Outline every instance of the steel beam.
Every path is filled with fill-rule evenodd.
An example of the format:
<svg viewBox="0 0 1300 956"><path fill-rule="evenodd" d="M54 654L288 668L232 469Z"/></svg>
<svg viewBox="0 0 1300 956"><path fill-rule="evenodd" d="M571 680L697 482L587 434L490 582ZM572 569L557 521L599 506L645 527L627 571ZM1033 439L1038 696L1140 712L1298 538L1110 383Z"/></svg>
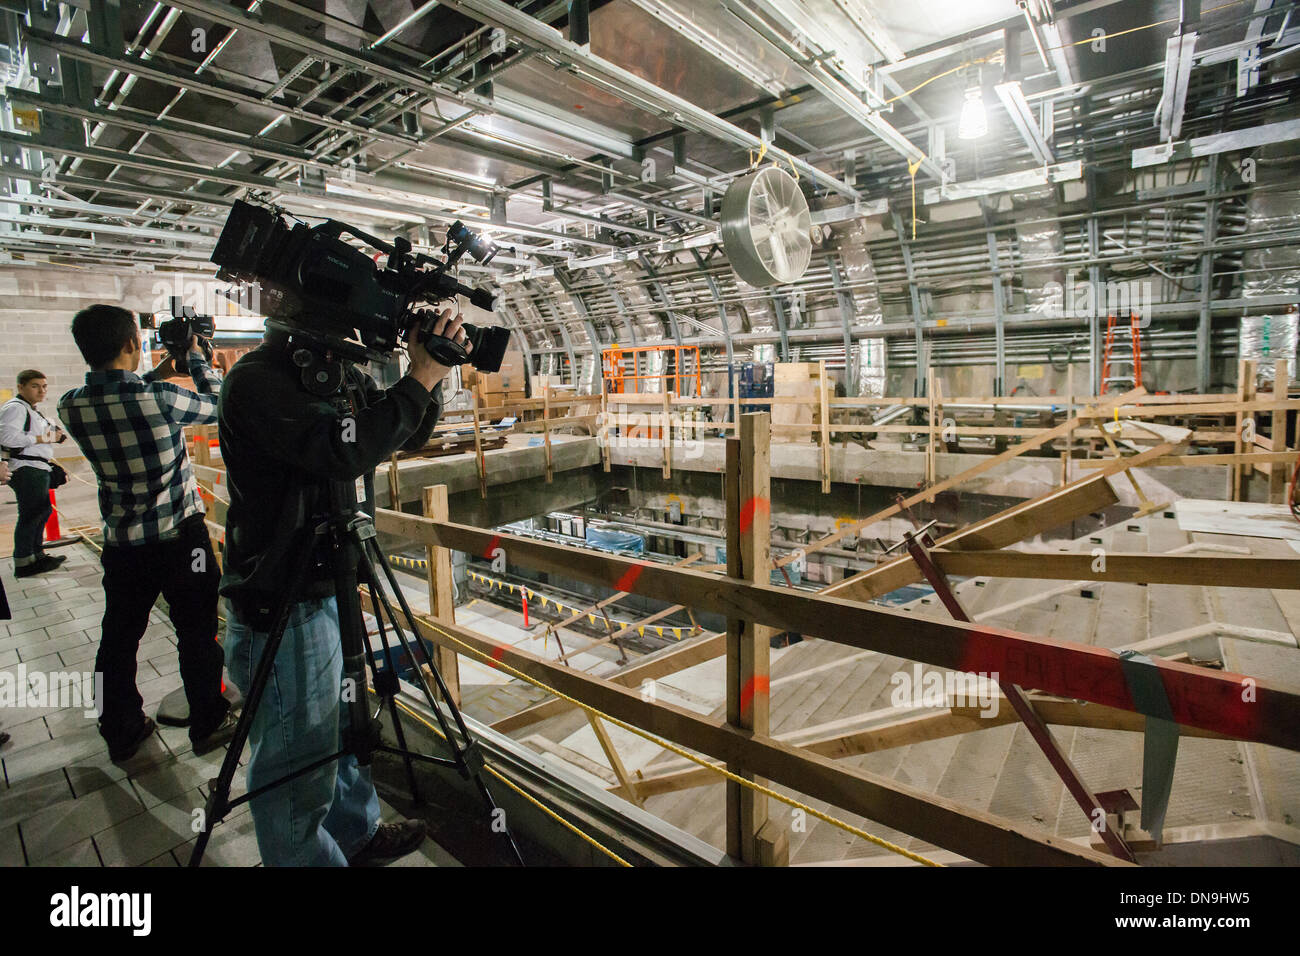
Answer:
<svg viewBox="0 0 1300 956"><path fill-rule="evenodd" d="M853 350L852 329L856 316L856 308L852 292L844 282L835 256L828 254L826 260L837 299L841 316L845 357L845 387L847 397L857 397L858 368L861 357Z"/></svg>
<svg viewBox="0 0 1300 956"><path fill-rule="evenodd" d="M444 5L465 15L500 28L556 56L578 75L624 100L672 123L711 136L740 147L757 151L762 146L760 138L675 94L669 92L565 39L559 31L501 0L444 0ZM785 161L826 188L855 199L857 192L831 175L774 146L767 149L770 157Z"/></svg>

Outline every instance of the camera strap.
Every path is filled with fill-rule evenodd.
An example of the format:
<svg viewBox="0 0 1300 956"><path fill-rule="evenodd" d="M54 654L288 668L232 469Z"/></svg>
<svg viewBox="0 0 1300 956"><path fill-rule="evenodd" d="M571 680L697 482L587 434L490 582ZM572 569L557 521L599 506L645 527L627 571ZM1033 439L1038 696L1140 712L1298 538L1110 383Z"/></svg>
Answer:
<svg viewBox="0 0 1300 956"><path fill-rule="evenodd" d="M44 457L24 454L17 447L3 446L2 450L7 460L14 461L31 461L49 464L51 460ZM29 405L23 428L24 433L30 433L32 420L32 410ZM20 398L13 398L2 407L6 408L10 405L20 403L28 404Z"/></svg>

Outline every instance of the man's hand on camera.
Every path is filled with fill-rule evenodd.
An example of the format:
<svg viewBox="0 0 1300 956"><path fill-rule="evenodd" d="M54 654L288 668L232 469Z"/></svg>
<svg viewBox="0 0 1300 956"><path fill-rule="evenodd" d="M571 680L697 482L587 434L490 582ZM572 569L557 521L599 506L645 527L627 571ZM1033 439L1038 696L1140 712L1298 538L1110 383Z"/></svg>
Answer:
<svg viewBox="0 0 1300 956"><path fill-rule="evenodd" d="M209 361L208 356L208 350L205 346L205 342L197 335L191 335L187 344L187 359L192 359L196 357L205 362Z"/></svg>
<svg viewBox="0 0 1300 956"><path fill-rule="evenodd" d="M406 340L410 362L408 373L431 392L451 369L433 358L418 340L421 329L421 323L417 322L408 333ZM432 322L431 333L451 339L468 351L472 349L462 328L462 320L459 316L452 318L451 309L441 311Z"/></svg>

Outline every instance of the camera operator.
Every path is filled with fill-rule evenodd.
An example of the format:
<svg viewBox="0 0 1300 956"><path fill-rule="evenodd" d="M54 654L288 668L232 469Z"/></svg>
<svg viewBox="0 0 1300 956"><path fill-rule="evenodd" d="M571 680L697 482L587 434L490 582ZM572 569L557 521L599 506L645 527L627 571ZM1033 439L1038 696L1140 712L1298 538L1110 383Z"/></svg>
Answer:
<svg viewBox="0 0 1300 956"><path fill-rule="evenodd" d="M219 573L205 524L205 509L187 454L183 426L214 422L220 378L209 366L197 337L189 336L184 357L195 391L161 380L171 374L172 356L142 377L134 373L144 355L140 332L130 310L100 303L78 312L72 321L72 335L90 370L84 386L68 391L58 402L58 413L97 476L104 545L101 557L105 606L96 669L103 682L100 729L114 761L128 760L155 731L154 720L144 715L136 681L138 648L159 592L164 596L177 639L181 675L190 711L190 739L198 755L217 748L232 737L237 720L221 691L222 655L216 640Z"/></svg>
<svg viewBox="0 0 1300 956"><path fill-rule="evenodd" d="M406 376L384 392L368 375L349 367L351 399L345 404L309 393L287 332L268 331L262 345L240 358L227 376L220 398L220 437L230 496L222 594L229 599L225 654L232 680L247 692L269 635L273 613L305 548L317 547L311 529L328 510L328 479L358 482L359 502L373 501L372 471L397 450L423 447L441 412L441 381L450 369L434 360L416 338L418 323L406 338L410 364ZM327 554L315 553L307 583L296 595L271 676L251 726L247 787L251 791L339 750L349 715L342 703L343 661L334 581ZM423 822L379 823L379 803L369 771L350 754L273 788L250 802L261 859L268 865L364 865L395 859L416 849L426 836ZM466 344L460 321L444 311L433 322L433 332Z"/></svg>

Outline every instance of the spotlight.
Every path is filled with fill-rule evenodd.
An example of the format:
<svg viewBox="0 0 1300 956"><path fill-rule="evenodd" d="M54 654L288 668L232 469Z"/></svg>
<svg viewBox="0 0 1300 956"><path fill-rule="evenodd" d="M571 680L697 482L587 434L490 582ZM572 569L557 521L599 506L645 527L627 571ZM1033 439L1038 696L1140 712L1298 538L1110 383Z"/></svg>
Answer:
<svg viewBox="0 0 1300 956"><path fill-rule="evenodd" d="M958 134L959 138L965 140L981 138L987 133L987 118L980 87L976 86L966 90L965 97L960 116Z"/></svg>

